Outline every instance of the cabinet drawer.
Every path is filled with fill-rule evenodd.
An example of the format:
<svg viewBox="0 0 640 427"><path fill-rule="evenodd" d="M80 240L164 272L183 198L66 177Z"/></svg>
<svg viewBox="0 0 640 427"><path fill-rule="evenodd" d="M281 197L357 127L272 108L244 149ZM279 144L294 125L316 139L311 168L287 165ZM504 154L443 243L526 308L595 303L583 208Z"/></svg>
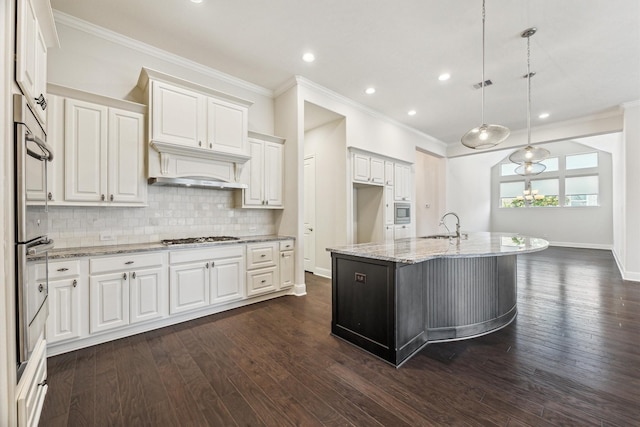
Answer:
<svg viewBox="0 0 640 427"><path fill-rule="evenodd" d="M46 346L46 340L41 340L32 354L31 358L17 388L18 426L37 426L48 387L45 382L47 375Z"/></svg>
<svg viewBox="0 0 640 427"><path fill-rule="evenodd" d="M284 251L293 250L294 248L294 241L292 240L287 240L283 241L280 241L279 244L279 249L280 251Z"/></svg>
<svg viewBox="0 0 640 427"><path fill-rule="evenodd" d="M247 272L247 296L253 296L273 291L278 288L278 277L277 267L269 267Z"/></svg>
<svg viewBox="0 0 640 427"><path fill-rule="evenodd" d="M171 251L169 255L170 264L175 264L202 261L209 261L218 259L231 258L240 256L244 256L244 245L237 245L225 245L220 247Z"/></svg>
<svg viewBox="0 0 640 427"><path fill-rule="evenodd" d="M90 259L90 274L95 274L113 271L133 270L144 267L148 267L163 266L163 253L151 253L149 254L145 254L110 257L103 257Z"/></svg>
<svg viewBox="0 0 640 427"><path fill-rule="evenodd" d="M68 261L49 262L49 280L54 280L67 277L76 276L80 275L80 262L77 260L72 260ZM36 264L35 281L43 281L46 277L46 263Z"/></svg>
<svg viewBox="0 0 640 427"><path fill-rule="evenodd" d="M275 266L279 250L279 242L271 242L267 243L263 243L259 244L247 245L247 269L250 270L264 267Z"/></svg>

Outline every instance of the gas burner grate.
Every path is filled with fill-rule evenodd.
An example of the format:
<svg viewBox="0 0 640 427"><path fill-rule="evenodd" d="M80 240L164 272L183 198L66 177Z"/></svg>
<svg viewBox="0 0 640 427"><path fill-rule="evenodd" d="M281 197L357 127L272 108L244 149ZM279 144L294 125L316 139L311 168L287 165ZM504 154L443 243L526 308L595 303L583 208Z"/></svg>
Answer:
<svg viewBox="0 0 640 427"><path fill-rule="evenodd" d="M228 236L210 236L206 237L195 237L176 239L166 239L161 241L162 244L166 246L185 244L209 243L212 242L228 241L239 240L239 237Z"/></svg>

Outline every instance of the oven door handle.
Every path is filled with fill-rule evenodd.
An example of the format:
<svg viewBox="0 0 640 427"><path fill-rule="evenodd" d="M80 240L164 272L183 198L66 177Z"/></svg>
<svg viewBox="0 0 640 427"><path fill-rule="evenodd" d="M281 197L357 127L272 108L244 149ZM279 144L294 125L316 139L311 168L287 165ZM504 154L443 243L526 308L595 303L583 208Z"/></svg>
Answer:
<svg viewBox="0 0 640 427"><path fill-rule="evenodd" d="M37 244L27 247L27 255L33 256L34 255L39 255L48 251L54 248L54 239L39 240Z"/></svg>
<svg viewBox="0 0 640 427"><path fill-rule="evenodd" d="M38 137L32 134L26 134L26 141L33 142L39 146L42 151L44 151L44 154L37 153L31 150L27 146L27 153L32 157L36 159L41 161L43 160L52 161L54 157L53 150L51 146L44 141Z"/></svg>

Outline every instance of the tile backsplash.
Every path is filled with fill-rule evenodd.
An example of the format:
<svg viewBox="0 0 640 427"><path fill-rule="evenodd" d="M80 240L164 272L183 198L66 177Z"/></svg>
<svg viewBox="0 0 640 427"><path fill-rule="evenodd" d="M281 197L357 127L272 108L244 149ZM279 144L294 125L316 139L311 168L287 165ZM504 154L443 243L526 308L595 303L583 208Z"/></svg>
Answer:
<svg viewBox="0 0 640 427"><path fill-rule="evenodd" d="M275 234L275 214L273 210L253 209L234 209L233 195L232 191L175 187L158 187L148 186L148 206L139 208L97 207L73 207L49 206L50 238L54 239L56 248L84 247L104 245L151 243L158 242L162 239L219 235L245 236ZM100 240L101 233L112 236L114 240Z"/></svg>

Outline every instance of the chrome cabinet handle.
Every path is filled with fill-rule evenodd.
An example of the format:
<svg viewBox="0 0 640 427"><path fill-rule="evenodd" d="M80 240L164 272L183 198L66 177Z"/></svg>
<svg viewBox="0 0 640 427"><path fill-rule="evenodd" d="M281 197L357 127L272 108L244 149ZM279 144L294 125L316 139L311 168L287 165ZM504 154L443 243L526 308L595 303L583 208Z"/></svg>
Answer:
<svg viewBox="0 0 640 427"><path fill-rule="evenodd" d="M112 201L114 201L114 196L112 193L110 196L110 201L114 202Z"/></svg>
<svg viewBox="0 0 640 427"><path fill-rule="evenodd" d="M285 253L282 253L281 256L282 257L284 258L285 257Z"/></svg>
<svg viewBox="0 0 640 427"><path fill-rule="evenodd" d="M68 271L68 268L60 268L56 270L59 272L63 272Z"/></svg>
<svg viewBox="0 0 640 427"><path fill-rule="evenodd" d="M106 199L104 194L101 195L101 200L104 201L106 200L104 199Z"/></svg>
<svg viewBox="0 0 640 427"><path fill-rule="evenodd" d="M124 273L123 275L123 279L126 280L127 278L127 273Z"/></svg>
<svg viewBox="0 0 640 427"><path fill-rule="evenodd" d="M264 279L260 281L262 282L260 283L266 283L266 280Z"/></svg>
<svg viewBox="0 0 640 427"><path fill-rule="evenodd" d="M212 148L213 146L213 144L211 143L209 143L209 148Z"/></svg>
<svg viewBox="0 0 640 427"><path fill-rule="evenodd" d="M199 141L198 144L201 148L202 145L202 141Z"/></svg>
<svg viewBox="0 0 640 427"><path fill-rule="evenodd" d="M37 384L37 386L46 386L48 385L46 377L42 382Z"/></svg>
<svg viewBox="0 0 640 427"><path fill-rule="evenodd" d="M261 254L261 258L267 257L266 256L266 254Z"/></svg>
<svg viewBox="0 0 640 427"><path fill-rule="evenodd" d="M45 99L44 94L41 93L39 97L35 98L36 104L40 105L42 109L42 110L46 110L47 104L46 97Z"/></svg>
<svg viewBox="0 0 640 427"><path fill-rule="evenodd" d="M53 200L53 197L51 192L48 192L48 193L47 197L49 201Z"/></svg>
<svg viewBox="0 0 640 427"><path fill-rule="evenodd" d="M38 289L39 292L43 292L44 288L44 285L43 284L39 284Z"/></svg>
<svg viewBox="0 0 640 427"><path fill-rule="evenodd" d="M215 263L213 260L211 263L211 268L214 268L215 267Z"/></svg>
<svg viewBox="0 0 640 427"><path fill-rule="evenodd" d="M72 285L74 288L77 287L77 279L74 279L72 283Z"/></svg>
<svg viewBox="0 0 640 427"><path fill-rule="evenodd" d="M209 265L208 261L205 265L205 266L208 270L209 267Z"/></svg>
<svg viewBox="0 0 640 427"><path fill-rule="evenodd" d="M130 265L134 263L134 261L129 261L125 262L125 265Z"/></svg>
<svg viewBox="0 0 640 427"><path fill-rule="evenodd" d="M135 279L136 279L136 274L134 271L132 274L132 278Z"/></svg>

